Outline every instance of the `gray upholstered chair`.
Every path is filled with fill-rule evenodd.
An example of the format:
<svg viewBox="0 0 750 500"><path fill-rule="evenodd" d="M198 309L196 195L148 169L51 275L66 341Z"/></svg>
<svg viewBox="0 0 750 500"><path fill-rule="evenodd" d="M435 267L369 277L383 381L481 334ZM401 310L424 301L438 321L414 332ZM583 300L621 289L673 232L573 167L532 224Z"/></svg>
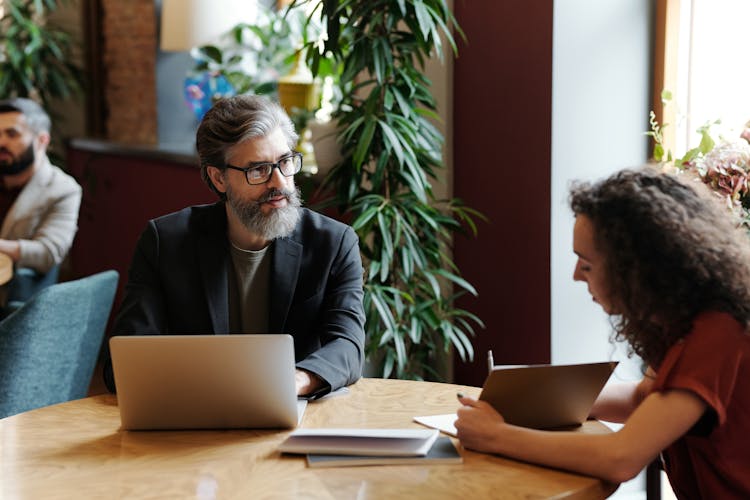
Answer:
<svg viewBox="0 0 750 500"><path fill-rule="evenodd" d="M32 296L43 289L58 282L59 272L59 265L55 265L46 274L41 274L30 268L17 268L13 273L13 277L7 286L6 306L0 312L0 319L4 318L14 311L18 309Z"/></svg>
<svg viewBox="0 0 750 500"><path fill-rule="evenodd" d="M106 271L81 279L52 285L38 292L0 323L0 418L32 409L86 396L112 306L119 273L113 271Z"/></svg>

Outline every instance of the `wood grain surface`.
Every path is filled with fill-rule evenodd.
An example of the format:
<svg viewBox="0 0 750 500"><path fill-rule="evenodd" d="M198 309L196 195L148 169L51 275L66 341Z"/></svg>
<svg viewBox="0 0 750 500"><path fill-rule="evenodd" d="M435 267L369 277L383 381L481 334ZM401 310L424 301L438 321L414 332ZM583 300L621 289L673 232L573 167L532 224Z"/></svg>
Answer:
<svg viewBox="0 0 750 500"><path fill-rule="evenodd" d="M591 478L458 448L465 461L459 465L402 465L315 469L307 468L303 456L281 455L276 449L290 430L174 431L121 431L116 396L100 395L27 412L0 420L0 498L17 499L64 498L88 499L103 498L147 498L358 499L427 499L460 498L468 500L489 499L599 499L610 495L617 486ZM349 387L348 393L309 403L301 426L306 427L342 427L389 428L420 427L412 421L413 416L454 412L457 408L456 391L478 396L479 388L445 384L398 380L364 379ZM580 432L610 432L601 422L588 421Z"/></svg>

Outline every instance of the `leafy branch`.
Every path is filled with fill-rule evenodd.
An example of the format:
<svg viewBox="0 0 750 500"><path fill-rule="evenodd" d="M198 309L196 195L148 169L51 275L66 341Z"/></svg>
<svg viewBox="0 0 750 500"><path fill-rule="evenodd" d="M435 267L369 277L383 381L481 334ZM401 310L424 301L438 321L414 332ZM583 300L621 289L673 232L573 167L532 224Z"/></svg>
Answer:
<svg viewBox="0 0 750 500"><path fill-rule="evenodd" d="M65 99L78 94L83 86L82 70L71 61L72 57L73 43L70 36L63 30L51 24L47 20L49 14L57 9L60 2L56 0L7 0L3 3L7 11L0 21L0 95L7 97L15 96L39 99L45 108L49 109L50 102L57 98Z"/></svg>
<svg viewBox="0 0 750 500"><path fill-rule="evenodd" d="M365 266L366 354L371 361L377 361L383 377L440 379L434 367L439 356L453 348L462 360L473 360L472 338L484 323L471 312L455 307L455 299L464 294L477 295L476 290L461 274L451 257L452 239L457 234L476 235L476 220L484 217L457 199L438 200L431 187L441 169L443 137L432 121L439 120L429 80L423 72L427 59L436 55L442 59L444 43L457 52L453 32L463 35L444 0L308 0L294 3L314 3L314 15L319 15L328 32L324 44L308 43L305 48L309 67L315 72L330 58L342 66L339 84L342 99L333 115L338 125L338 139L344 159L329 172L322 189L330 196L324 206L334 206L347 215L360 238L360 246Z"/></svg>

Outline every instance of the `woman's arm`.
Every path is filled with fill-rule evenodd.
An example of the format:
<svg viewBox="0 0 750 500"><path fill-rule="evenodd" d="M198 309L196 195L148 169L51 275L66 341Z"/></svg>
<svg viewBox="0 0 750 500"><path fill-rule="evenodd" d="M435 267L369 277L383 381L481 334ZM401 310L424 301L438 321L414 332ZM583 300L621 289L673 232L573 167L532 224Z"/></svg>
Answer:
<svg viewBox="0 0 750 500"><path fill-rule="evenodd" d="M455 424L459 439L464 447L478 451L500 454L513 458L594 476L618 483L630 479L636 475L662 450L686 433L698 420L706 409L706 403L692 392L681 390L672 390L664 393L651 393L636 409L619 432L607 434L589 434L560 431L540 431L506 424L500 415L488 403L465 397L459 399L464 406L457 411L458 418Z"/></svg>
<svg viewBox="0 0 750 500"><path fill-rule="evenodd" d="M590 412L590 417L611 422L621 423L625 422L651 391L655 374L649 366L643 379L639 382L614 383L606 385L596 400Z"/></svg>

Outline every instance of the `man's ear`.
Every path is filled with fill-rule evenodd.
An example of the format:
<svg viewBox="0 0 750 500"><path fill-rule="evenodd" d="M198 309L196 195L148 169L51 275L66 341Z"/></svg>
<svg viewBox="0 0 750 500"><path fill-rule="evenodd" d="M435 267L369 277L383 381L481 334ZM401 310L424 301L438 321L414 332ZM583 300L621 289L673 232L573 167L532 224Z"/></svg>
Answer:
<svg viewBox="0 0 750 500"><path fill-rule="evenodd" d="M45 151L49 145L50 141L50 134L46 132L41 132L35 136L35 140L37 148Z"/></svg>
<svg viewBox="0 0 750 500"><path fill-rule="evenodd" d="M213 185L214 188L218 193L225 194L227 189L225 176L223 171L216 167L210 165L206 167L206 172L210 181Z"/></svg>

